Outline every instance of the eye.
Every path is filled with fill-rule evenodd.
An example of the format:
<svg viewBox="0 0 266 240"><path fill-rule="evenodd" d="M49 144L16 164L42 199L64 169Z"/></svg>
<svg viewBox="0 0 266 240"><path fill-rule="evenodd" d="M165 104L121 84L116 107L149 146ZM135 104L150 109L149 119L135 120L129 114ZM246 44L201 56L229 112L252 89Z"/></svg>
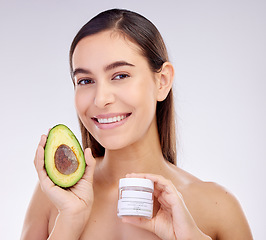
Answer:
<svg viewBox="0 0 266 240"><path fill-rule="evenodd" d="M90 79L79 79L81 80L77 80L77 85L82 85L93 84L94 82L94 80Z"/></svg>
<svg viewBox="0 0 266 240"><path fill-rule="evenodd" d="M112 80L121 80L129 77L129 75L127 74L118 74L114 76Z"/></svg>

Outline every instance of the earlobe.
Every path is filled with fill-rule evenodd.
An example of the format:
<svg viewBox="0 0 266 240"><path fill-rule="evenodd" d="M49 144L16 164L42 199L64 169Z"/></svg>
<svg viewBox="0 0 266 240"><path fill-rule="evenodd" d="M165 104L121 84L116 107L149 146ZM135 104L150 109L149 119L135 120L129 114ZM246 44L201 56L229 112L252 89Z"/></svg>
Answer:
<svg viewBox="0 0 266 240"><path fill-rule="evenodd" d="M167 96L169 92L172 87L174 76L174 70L173 65L169 62L165 62L162 67L161 71L158 74L158 90L157 101L163 101Z"/></svg>

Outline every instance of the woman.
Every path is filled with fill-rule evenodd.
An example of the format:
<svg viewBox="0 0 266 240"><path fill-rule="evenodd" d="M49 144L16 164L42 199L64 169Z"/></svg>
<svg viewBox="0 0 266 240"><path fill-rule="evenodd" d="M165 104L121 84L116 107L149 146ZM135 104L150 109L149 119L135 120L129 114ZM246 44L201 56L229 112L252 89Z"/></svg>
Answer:
<svg viewBox="0 0 266 240"><path fill-rule="evenodd" d="M174 69L168 58L166 49L160 33L150 21L136 13L124 10L112 9L99 14L80 29L73 42L70 51L70 59L71 73L75 90L75 103L80 122L85 157L87 165L84 176L76 185L67 190L55 186L48 177L44 169L44 148L47 136L42 136L35 156L35 165L40 180L29 207L23 228L22 239L70 239L112 239L116 240L149 239L179 240L186 239L209 239L230 240L234 239L251 240L252 236L246 219L240 206L235 197L219 185L204 182L177 167L176 162L174 115L172 88ZM119 179L125 177L149 178L155 185L154 217L150 220L136 217L117 218L118 185Z"/></svg>

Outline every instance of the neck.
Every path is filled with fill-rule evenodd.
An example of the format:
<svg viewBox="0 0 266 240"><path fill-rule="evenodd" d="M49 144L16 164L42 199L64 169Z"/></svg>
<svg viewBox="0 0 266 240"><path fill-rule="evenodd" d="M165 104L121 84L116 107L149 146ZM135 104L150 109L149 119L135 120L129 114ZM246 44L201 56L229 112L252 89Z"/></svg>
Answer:
<svg viewBox="0 0 266 240"><path fill-rule="evenodd" d="M110 150L106 149L105 155L98 165L98 172L99 176L98 181L104 182L110 184L117 184L118 180L124 177L129 173L151 173L158 174L165 170L168 166L168 164L164 158L162 154L158 135L152 140L148 139L144 139L134 144L118 150Z"/></svg>

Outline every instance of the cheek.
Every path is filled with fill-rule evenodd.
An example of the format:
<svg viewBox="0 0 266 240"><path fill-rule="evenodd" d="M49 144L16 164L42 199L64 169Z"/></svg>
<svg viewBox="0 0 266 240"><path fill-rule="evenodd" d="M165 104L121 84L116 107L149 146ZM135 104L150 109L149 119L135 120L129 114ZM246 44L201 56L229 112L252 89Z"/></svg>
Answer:
<svg viewBox="0 0 266 240"><path fill-rule="evenodd" d="M151 106L152 104L157 102L156 93L156 87L154 83L150 81L153 81L151 80L146 82L144 81L142 82L139 87L138 90L135 91L131 94L135 95L135 98L138 99L140 105L141 104L146 104Z"/></svg>
<svg viewBox="0 0 266 240"><path fill-rule="evenodd" d="M152 118L154 114L157 102L156 95L156 91L155 84L151 83L153 84L141 83L143 84L138 84L136 88L132 86L125 91L124 90L123 97L124 101L125 101L139 111L136 112L144 117L148 115Z"/></svg>
<svg viewBox="0 0 266 240"><path fill-rule="evenodd" d="M79 116L80 117L84 116L87 108L87 104L88 105L90 100L89 96L91 95L87 94L85 93L87 92L80 90L76 90L75 93L75 107L77 112Z"/></svg>

